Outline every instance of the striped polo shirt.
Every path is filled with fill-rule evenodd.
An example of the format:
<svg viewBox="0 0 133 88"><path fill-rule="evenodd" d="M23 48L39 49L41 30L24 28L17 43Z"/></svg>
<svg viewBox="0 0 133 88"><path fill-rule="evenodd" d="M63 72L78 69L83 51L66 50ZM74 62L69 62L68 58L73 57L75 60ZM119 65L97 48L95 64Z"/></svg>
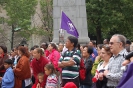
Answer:
<svg viewBox="0 0 133 88"><path fill-rule="evenodd" d="M79 50L73 49L72 51L68 51L68 50L64 53L65 54L61 56L60 61L60 62L63 61L69 61L72 57L73 59L73 60L75 63L75 65L71 66L64 67L62 70L62 79L74 79L78 77L79 75L79 66L81 58L81 54L80 54Z"/></svg>

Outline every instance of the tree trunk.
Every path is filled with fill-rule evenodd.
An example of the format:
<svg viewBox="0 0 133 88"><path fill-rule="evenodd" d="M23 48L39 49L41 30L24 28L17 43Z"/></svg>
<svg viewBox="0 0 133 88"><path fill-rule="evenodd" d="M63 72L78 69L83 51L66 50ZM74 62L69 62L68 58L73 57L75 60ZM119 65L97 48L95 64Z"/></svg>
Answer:
<svg viewBox="0 0 133 88"><path fill-rule="evenodd" d="M101 30L101 26L97 26L96 31L97 40L97 44L102 44L102 39Z"/></svg>
<svg viewBox="0 0 133 88"><path fill-rule="evenodd" d="M13 49L14 39L14 33L15 31L14 30L15 28L13 24L12 25L12 29L11 42L11 49Z"/></svg>

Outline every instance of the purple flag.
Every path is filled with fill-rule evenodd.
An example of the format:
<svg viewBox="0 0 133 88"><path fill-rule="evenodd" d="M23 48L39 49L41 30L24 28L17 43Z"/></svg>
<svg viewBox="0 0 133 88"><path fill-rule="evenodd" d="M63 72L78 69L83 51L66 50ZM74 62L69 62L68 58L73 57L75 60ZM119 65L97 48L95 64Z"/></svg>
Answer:
<svg viewBox="0 0 133 88"><path fill-rule="evenodd" d="M67 33L68 33L78 38L79 35L77 30L73 23L72 22L66 15L62 10L61 24L61 29L63 29L67 31Z"/></svg>
<svg viewBox="0 0 133 88"><path fill-rule="evenodd" d="M125 72L124 72L122 77L117 87L115 88L133 88L133 62L130 62L127 66L127 68Z"/></svg>

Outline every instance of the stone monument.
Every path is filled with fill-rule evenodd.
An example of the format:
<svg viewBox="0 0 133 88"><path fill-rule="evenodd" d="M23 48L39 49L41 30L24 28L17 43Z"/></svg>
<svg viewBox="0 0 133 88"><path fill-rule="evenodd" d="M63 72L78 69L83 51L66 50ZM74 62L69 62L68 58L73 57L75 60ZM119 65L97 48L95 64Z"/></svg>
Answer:
<svg viewBox="0 0 133 88"><path fill-rule="evenodd" d="M77 30L79 34L79 39L78 37L79 43L80 43L84 44L89 42L90 40L88 36L87 21L86 11L86 7L85 0L53 0L53 31L54 29L53 34L53 42L58 43L59 41L59 34L60 36L59 32L60 26L61 15L61 11L62 11L70 18L77 29ZM64 39L66 39L70 34L69 35L66 31L64 34Z"/></svg>

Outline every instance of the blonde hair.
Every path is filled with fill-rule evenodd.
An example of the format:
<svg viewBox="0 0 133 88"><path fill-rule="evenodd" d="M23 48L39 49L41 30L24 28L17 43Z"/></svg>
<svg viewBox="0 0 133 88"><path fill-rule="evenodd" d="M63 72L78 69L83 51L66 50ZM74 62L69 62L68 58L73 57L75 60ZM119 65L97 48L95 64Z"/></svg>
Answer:
<svg viewBox="0 0 133 88"><path fill-rule="evenodd" d="M44 53L42 49L40 48L35 48L36 51L37 49L37 53L41 54L42 57Z"/></svg>
<svg viewBox="0 0 133 88"><path fill-rule="evenodd" d="M37 76L38 80L39 78L39 76L44 77L44 73L39 73Z"/></svg>

